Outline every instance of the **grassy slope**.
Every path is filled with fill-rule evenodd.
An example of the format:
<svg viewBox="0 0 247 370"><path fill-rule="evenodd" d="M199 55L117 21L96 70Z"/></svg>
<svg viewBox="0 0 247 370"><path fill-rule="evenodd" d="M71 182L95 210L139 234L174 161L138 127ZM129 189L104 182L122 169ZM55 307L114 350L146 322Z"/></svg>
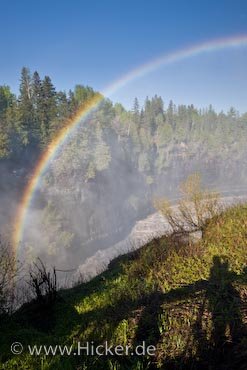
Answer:
<svg viewBox="0 0 247 370"><path fill-rule="evenodd" d="M217 219L211 220L207 226L202 241L190 246L180 246L166 238L155 240L138 251L119 258L112 262L108 270L90 282L60 293L61 298L53 310L41 310L33 304L22 308L12 321L2 322L0 345L2 368L7 369L118 369L149 369L154 368L177 369L181 368L206 369L245 369L247 356L246 346L247 342L247 335L246 331L247 317L245 310L247 306L247 273L245 267L247 263L247 206L236 206ZM11 342L19 341L25 346L29 344L70 344L79 340L83 342L90 341L101 343L108 339L109 343L135 345L145 340L147 344L157 345L157 353L155 357L120 357L116 358L63 356L47 357L32 357L25 352L20 356L13 357L9 350Z"/></svg>

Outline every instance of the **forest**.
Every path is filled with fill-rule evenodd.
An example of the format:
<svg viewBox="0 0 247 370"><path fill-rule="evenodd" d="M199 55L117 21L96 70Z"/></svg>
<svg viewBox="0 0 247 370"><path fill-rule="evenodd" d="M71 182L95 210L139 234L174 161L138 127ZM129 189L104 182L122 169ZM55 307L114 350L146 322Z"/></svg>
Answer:
<svg viewBox="0 0 247 370"><path fill-rule="evenodd" d="M121 139L134 144L135 152L135 160L139 171L151 175L155 172L159 173L168 166L166 155L168 145L184 143L184 152L187 144L191 144L199 138L209 143L209 150L213 150L221 143L224 148L239 143L241 151L241 133L245 133L247 121L247 113L241 115L232 106L227 113L223 112L216 113L211 105L203 109L198 109L192 104L188 106L182 105L176 105L171 101L164 103L161 97L155 95L151 100L147 97L143 107L140 107L137 97L134 101L132 109L127 111L119 102L113 105L109 99L103 100L101 116L105 116L101 123L99 118L101 129L98 133L105 145L105 162L110 161L111 155L111 149L102 136L102 130L106 129L111 130ZM28 68L24 67L21 72L19 92L17 96L12 92L9 86L0 86L0 156L1 160L23 161L24 165L32 152L37 156L48 144L63 126L69 118L74 116L84 103L100 93L95 91L90 87L77 84L74 89L67 92L63 91L57 91L48 75L41 79L37 70L32 75ZM88 168L98 167L99 171L102 165L90 164ZM85 177L90 178L92 174L89 170ZM102 153L95 157L96 163ZM142 152L144 147L146 155Z"/></svg>
<svg viewBox="0 0 247 370"><path fill-rule="evenodd" d="M57 91L49 76L41 78L37 72L31 74L28 68L22 68L19 94L15 95L8 86L0 86L0 231L0 324L2 333L0 361L6 369L83 369L156 369L160 368L179 369L238 368L245 354L246 332L246 205L242 204L223 211L210 195L212 190L231 196L245 191L247 183L247 113L241 114L231 107L228 112L216 112L212 106L198 109L193 105L177 105L171 100L165 101L159 96L147 97L142 107L136 97L130 110L119 103L114 103L90 87L78 84L69 92ZM172 202L177 196L181 182L194 171L200 176L190 177L192 189L200 178L208 192L202 193L199 187L194 195L195 211L202 216L200 225L201 237L191 242L177 236L178 231L185 230L183 221L177 219L166 206L158 207L173 227L173 233L156 238L140 247L114 259L102 269L96 262L92 276L83 274L83 266L87 259L115 245L127 236L137 222L155 211L155 199L168 199ZM28 210L23 236L16 256L11 253L11 238L15 216L25 188L40 158L60 132L90 100L100 97L102 101L83 118L59 149L40 178L36 191ZM47 344L65 343L73 350L77 340L94 341L98 344L108 341L114 346L130 344L130 349L145 341L156 348L155 355L115 357L99 356L64 356L57 353L53 356L31 356L28 350L30 343L41 349ZM193 225L192 231L196 230L189 204L182 201L180 211L182 216ZM23 353L17 356L9 351L13 342L21 344ZM204 197L212 200L210 218ZM68 271L80 271L81 275L66 275Z"/></svg>
<svg viewBox="0 0 247 370"><path fill-rule="evenodd" d="M64 268L70 266L77 267L88 257L97 251L113 245L127 235L136 221L144 217L153 211L153 197L158 196L175 197L178 191L178 185L184 177L195 171L199 171L205 184L220 191L229 191L246 186L247 181L246 150L247 124L247 113L241 115L231 106L228 112L216 112L211 105L203 109L198 109L193 105L177 105L172 101L164 102L160 96L147 97L142 107L135 97L132 109L128 110L119 103L114 104L91 87L78 84L74 89L67 92L57 91L49 76L41 78L37 72L32 73L25 66L21 72L19 94L15 95L8 86L0 86L0 133L1 205L5 210L0 219L1 234L11 234L12 222L23 191L37 162L39 157L53 139L67 123L89 101L96 96L102 97L101 103L78 125L77 129L55 157L43 177L35 199L29 211L29 216L22 244L22 254L28 262L40 257Z"/></svg>

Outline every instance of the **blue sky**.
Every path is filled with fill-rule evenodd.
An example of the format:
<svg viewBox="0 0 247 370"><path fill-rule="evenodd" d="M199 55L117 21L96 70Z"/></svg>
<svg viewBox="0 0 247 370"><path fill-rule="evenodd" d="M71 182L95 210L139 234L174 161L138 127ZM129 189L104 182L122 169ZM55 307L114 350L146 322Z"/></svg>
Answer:
<svg viewBox="0 0 247 370"><path fill-rule="evenodd" d="M74 87L75 83L87 84L97 89L101 90L129 71L163 54L212 39L236 35L247 34L247 0L175 0L171 1L161 0L146 1L134 0L97 0L93 1L75 0L35 0L0 0L0 24L1 30L0 45L1 49L0 68L0 84L8 84L17 93L21 67L26 65L33 71L37 69L42 76L49 75L58 89L67 90ZM158 70L130 84L123 89L116 92L112 97L114 101L119 100L129 107L136 95L142 102L146 95L160 94L166 102L171 98L178 103L193 103L199 106L205 106L212 103L217 110L226 109L232 105L241 111L247 111L247 91L246 87L247 75L247 48L237 50L227 50L197 57Z"/></svg>

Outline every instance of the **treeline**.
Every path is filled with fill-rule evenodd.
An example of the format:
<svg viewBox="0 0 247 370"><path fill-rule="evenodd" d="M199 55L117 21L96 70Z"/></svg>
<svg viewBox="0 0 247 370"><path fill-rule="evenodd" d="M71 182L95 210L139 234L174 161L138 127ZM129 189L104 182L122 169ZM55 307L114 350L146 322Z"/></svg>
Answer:
<svg viewBox="0 0 247 370"><path fill-rule="evenodd" d="M190 157L207 155L211 157L215 155L220 156L222 160L227 159L232 148L240 153L245 147L245 140L247 136L247 113L241 115L232 107L227 113L221 112L217 114L211 105L205 109L198 109L192 105L176 105L171 101L165 106L161 97L146 98L143 108L139 106L138 98L135 98L132 110L127 110L119 103L113 105L109 100L105 99L95 115L90 129L84 128L78 138L77 143L70 146L64 156L71 156L70 150L77 158L78 151L83 152L87 162L84 166L86 179L93 178L96 172L107 168L115 153L112 137L115 137L125 153L124 160L129 160L139 172L145 173L147 183L152 183L155 176L168 168L176 155L183 157ZM64 125L68 118L72 117L83 104L97 94L90 86L76 85L72 92L56 91L49 75L41 79L37 71L31 74L28 68L23 68L21 72L19 95L15 96L8 86L0 86L0 159L8 158L13 159L27 158L31 152L38 153L44 149L50 141Z"/></svg>
<svg viewBox="0 0 247 370"><path fill-rule="evenodd" d="M0 86L0 158L4 158L9 157L14 159L34 148L37 152L43 149L63 125L67 119L74 115L84 102L93 97L97 93L91 88L86 86L77 85L73 91L71 90L67 93L63 91L56 91L50 77L46 75L42 80L36 70L31 76L29 69L24 67L21 72L19 95L15 96L11 91L10 87L5 85Z"/></svg>
<svg viewBox="0 0 247 370"><path fill-rule="evenodd" d="M212 105L204 109L197 109L193 104L189 105L175 105L171 100L165 110L164 103L161 97L155 96L151 99L147 98L142 109L136 98L131 112L125 112L119 108L121 112L118 117L120 125L124 130L126 135L131 137L135 153L134 158L136 158L139 171L149 174L148 179L152 182L150 176L160 174L170 167L176 159L184 161L195 158L202 162L214 158L215 160L219 159L224 161L229 158L235 160L243 155L246 150L245 142L247 137L247 114L240 115L232 106L227 113L222 112L218 113L213 109Z"/></svg>
<svg viewBox="0 0 247 370"><path fill-rule="evenodd" d="M125 236L136 220L144 217L152 208L153 197L157 195L174 198L177 194L179 183L192 172L200 171L204 184L221 190L247 185L247 113L240 115L233 107L226 113L222 112L218 113L210 106L204 109L198 109L193 105L175 105L172 101L164 102L160 96L145 99L142 107L135 97L132 109L127 110L119 103L114 104L106 98L69 137L66 143L53 159L42 179L36 196L38 211L37 216L33 217L32 232L27 234L24 242L27 257L37 253L45 260L51 260L53 255L55 265L74 265L88 256L92 255L92 250L112 245ZM18 195L38 156L69 119L90 99L100 94L88 86L76 85L73 91L66 92L56 91L50 77L46 76L42 79L36 71L32 76L27 68L23 68L21 75L19 96L15 96L7 86L0 86L0 166L2 193L7 210L13 195L6 197L6 193L15 187ZM14 164L10 171L9 163ZM16 212L14 206L10 213Z"/></svg>

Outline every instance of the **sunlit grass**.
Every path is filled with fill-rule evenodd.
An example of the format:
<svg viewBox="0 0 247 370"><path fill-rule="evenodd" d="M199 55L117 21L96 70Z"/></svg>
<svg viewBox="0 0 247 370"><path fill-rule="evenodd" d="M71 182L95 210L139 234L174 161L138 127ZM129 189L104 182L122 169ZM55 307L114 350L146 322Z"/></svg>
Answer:
<svg viewBox="0 0 247 370"><path fill-rule="evenodd" d="M16 321L7 323L2 329L5 337L0 344L3 369L116 369L149 369L150 363L160 369L168 360L181 365L191 358L196 362L213 344L215 320L214 306L223 296L226 302L220 309L224 312L226 341L232 342L232 335L230 326L232 311L236 312L235 301L227 300L229 282L242 299L246 299L246 282L245 269L247 265L247 206L241 205L232 208L208 222L203 239L194 244L184 245L174 248L169 238L165 237L150 243L139 250L117 260L109 270L89 282L60 293L61 299L55 308L55 318L47 332L41 330L27 322L21 322L21 316L17 312ZM114 345L135 345L144 340L157 346L157 352L155 358L148 357L127 359L114 358L86 357L76 358L72 357L33 357L24 352L22 356L14 357L9 353L8 345L16 340L26 344L74 344L78 341L93 341L100 343L107 341ZM211 268L216 255L224 267L227 262L227 272L224 277L216 268L214 275L220 279L220 291L216 291ZM203 284L211 281L206 289ZM242 316L242 322L246 323L246 318ZM246 341L245 336L239 341ZM45 316L41 320L48 320Z"/></svg>

